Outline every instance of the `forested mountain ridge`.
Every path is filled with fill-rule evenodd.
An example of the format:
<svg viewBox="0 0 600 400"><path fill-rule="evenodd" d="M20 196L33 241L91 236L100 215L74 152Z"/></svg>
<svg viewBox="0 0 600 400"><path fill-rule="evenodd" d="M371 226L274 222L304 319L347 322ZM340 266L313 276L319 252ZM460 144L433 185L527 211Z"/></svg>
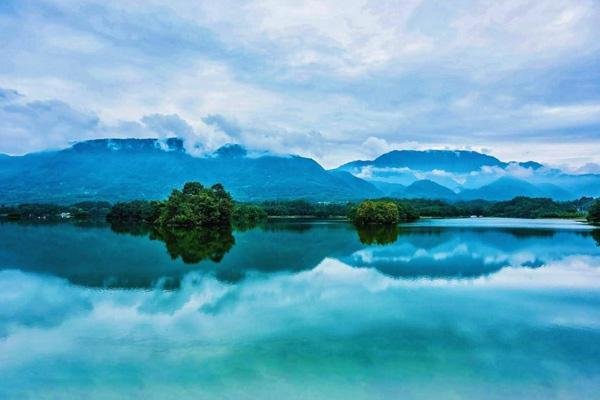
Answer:
<svg viewBox="0 0 600 400"><path fill-rule="evenodd" d="M64 150L28 154L24 156L0 158L0 203L46 202L65 203L92 199L113 201L133 199L158 199L166 197L172 188L179 186L188 181L199 181L208 186L221 181L237 200L251 200L304 198L318 201L358 199L381 195L380 191L369 183L344 172L331 172L324 169L313 159L297 156L282 156L266 154L255 156L248 156L244 148L237 145L227 145L210 154L200 157L195 157L187 153L180 139L161 141L155 139L100 139L78 143Z"/></svg>
<svg viewBox="0 0 600 400"><path fill-rule="evenodd" d="M387 195L392 196L421 197L421 193L429 198L507 200L517 196L547 197L559 200L570 200L586 196L600 196L600 174L585 174L577 175L566 173L558 169L548 167L536 161L514 162L506 162L492 156L473 151L455 150L394 150L371 160L353 161L342 165L335 170L349 172L372 183ZM415 184L419 187L407 191L402 187L408 187Z"/></svg>
<svg viewBox="0 0 600 400"><path fill-rule="evenodd" d="M427 151L399 150L384 154L372 161L355 161L328 171L313 159L294 155L276 155L265 152L251 154L241 145L226 145L211 153L196 156L188 153L181 139L98 139L77 143L66 149L27 154L23 156L0 155L0 205L30 202L67 203L90 200L118 201L136 199L164 199L173 187L178 187L189 181L197 181L209 186L220 181L239 201L256 201L280 199L305 199L313 201L346 201L387 196L401 198L434 198L452 201L473 199L508 200L516 196L549 197L558 200L570 200L586 196L600 196L600 174L570 175L533 161L518 163L502 161L492 156L470 151L431 150Z"/></svg>

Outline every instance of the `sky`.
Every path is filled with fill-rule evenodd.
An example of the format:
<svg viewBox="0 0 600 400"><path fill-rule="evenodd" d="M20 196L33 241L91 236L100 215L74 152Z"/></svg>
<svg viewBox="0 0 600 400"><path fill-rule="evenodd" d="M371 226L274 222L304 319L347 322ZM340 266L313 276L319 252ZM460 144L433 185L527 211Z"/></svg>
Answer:
<svg viewBox="0 0 600 400"><path fill-rule="evenodd" d="M497 1L356 0L322 1L263 0L259 1L56 0L50 1L0 0L0 153L17 154L64 147L76 141L104 137L181 137L199 153L210 151L226 143L240 143L252 149L311 156L328 168L355 159L370 159L392 149L473 149L507 160L534 160L580 172L600 172L600 2L596 0L544 1L517 0Z"/></svg>

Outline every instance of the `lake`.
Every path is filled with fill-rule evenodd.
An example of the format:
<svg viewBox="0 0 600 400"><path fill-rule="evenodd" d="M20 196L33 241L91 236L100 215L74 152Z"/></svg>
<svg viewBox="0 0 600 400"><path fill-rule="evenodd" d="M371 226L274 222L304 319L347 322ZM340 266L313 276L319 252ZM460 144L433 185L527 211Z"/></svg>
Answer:
<svg viewBox="0 0 600 400"><path fill-rule="evenodd" d="M0 224L0 399L110 399L133 398L156 399L460 399L465 398L592 399L600 394L600 231L575 221L483 219L426 220L392 229L359 230L341 221L274 221L257 228L237 231L155 232L147 228L96 224Z"/></svg>

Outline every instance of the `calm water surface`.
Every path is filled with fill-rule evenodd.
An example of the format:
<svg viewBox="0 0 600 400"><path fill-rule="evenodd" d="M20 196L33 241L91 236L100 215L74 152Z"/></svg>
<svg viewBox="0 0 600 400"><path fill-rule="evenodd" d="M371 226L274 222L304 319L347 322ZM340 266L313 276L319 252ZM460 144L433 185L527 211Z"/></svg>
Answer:
<svg viewBox="0 0 600 400"><path fill-rule="evenodd" d="M356 230L344 222L275 222L247 231L153 232L141 227L0 224L0 399L110 399L133 398L156 399L430 399L495 398L594 399L600 392L600 232L580 223L550 220L460 219L423 221L393 229Z"/></svg>

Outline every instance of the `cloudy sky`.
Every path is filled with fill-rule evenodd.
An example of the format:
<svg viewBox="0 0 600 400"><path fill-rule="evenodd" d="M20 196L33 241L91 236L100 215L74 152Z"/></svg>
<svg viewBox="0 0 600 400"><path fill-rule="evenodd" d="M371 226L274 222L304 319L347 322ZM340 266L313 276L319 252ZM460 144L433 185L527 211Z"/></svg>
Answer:
<svg viewBox="0 0 600 400"><path fill-rule="evenodd" d="M536 160L583 170L599 170L600 156L600 3L596 0L508 1L311 1L265 0L257 1L59 0L51 1L1 0L0 9L0 152L16 154L66 146L69 142L96 137L154 137L181 136L209 150L228 142L239 142L251 148L312 156L328 167L356 158L370 158L391 149L460 148L478 149L508 160Z"/></svg>

